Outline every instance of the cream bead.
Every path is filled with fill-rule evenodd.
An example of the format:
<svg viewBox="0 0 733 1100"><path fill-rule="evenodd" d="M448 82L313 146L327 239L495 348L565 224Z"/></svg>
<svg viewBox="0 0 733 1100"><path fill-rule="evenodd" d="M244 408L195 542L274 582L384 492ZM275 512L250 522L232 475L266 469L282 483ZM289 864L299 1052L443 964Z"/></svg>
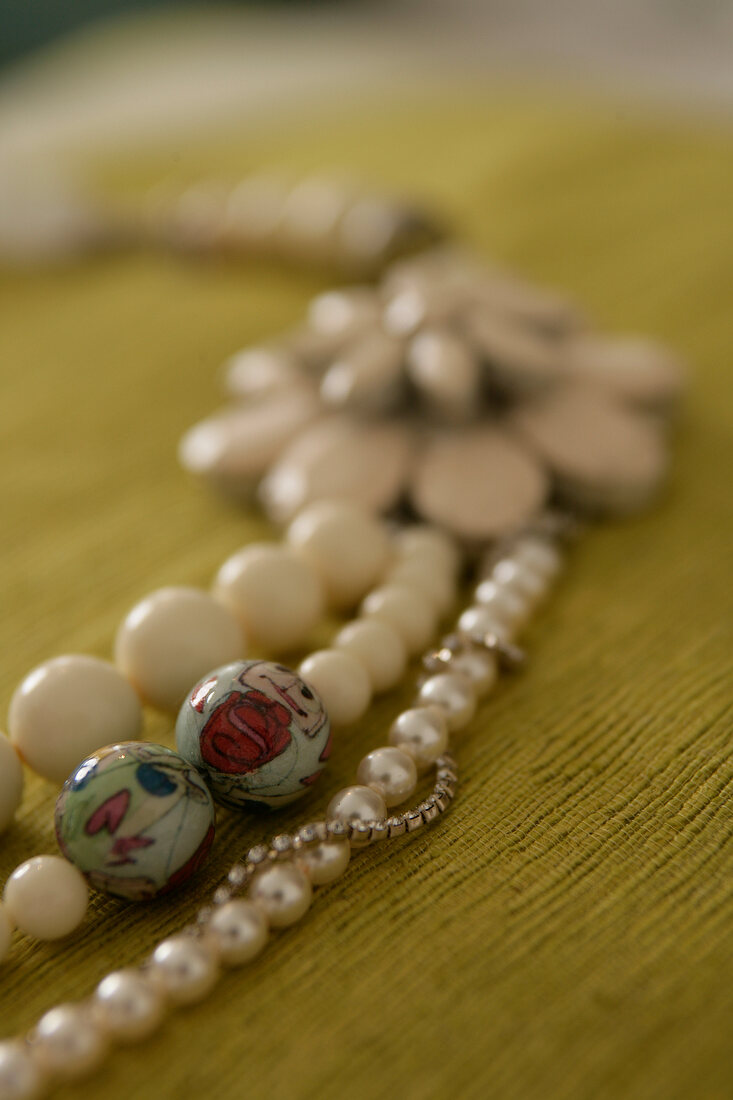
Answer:
<svg viewBox="0 0 733 1100"><path fill-rule="evenodd" d="M493 688L498 676L497 661L491 652L473 647L455 655L450 663L451 671L464 676L469 680L479 698L483 697Z"/></svg>
<svg viewBox="0 0 733 1100"><path fill-rule="evenodd" d="M95 1020L107 1035L120 1042L132 1042L141 1040L153 1032L163 1019L165 1007L162 992L144 973L133 969L125 969L110 973L97 985L92 1004L92 1013Z"/></svg>
<svg viewBox="0 0 733 1100"><path fill-rule="evenodd" d="M331 605L340 609L354 606L381 576L387 561L389 546L384 525L370 513L354 504L338 501L322 501L305 508L295 519L287 531L287 540L308 562L320 579Z"/></svg>
<svg viewBox="0 0 733 1100"><path fill-rule="evenodd" d="M0 963L6 957L9 951L12 937L13 923L5 906L0 903Z"/></svg>
<svg viewBox="0 0 733 1100"><path fill-rule="evenodd" d="M68 935L80 925L85 915L88 902L88 888L82 873L64 858L52 855L40 855L27 860L15 869L5 884L3 900L8 917L17 928L27 936L41 940L54 940Z"/></svg>
<svg viewBox="0 0 733 1100"><path fill-rule="evenodd" d="M357 772L358 782L376 791L384 799L387 809L402 802L413 794L417 784L417 772L415 763L409 755L397 747L387 746L375 749L366 755L360 763Z"/></svg>
<svg viewBox="0 0 733 1100"><path fill-rule="evenodd" d="M375 589L366 597L361 606L361 614L366 618L376 618L387 622L400 634L410 655L416 654L427 646L436 630L437 618L434 606L415 588L400 584L390 584Z"/></svg>
<svg viewBox="0 0 733 1100"><path fill-rule="evenodd" d="M365 667L358 659L342 649L327 649L317 651L307 657L299 667L299 675L313 688L322 701L332 723L338 726L351 724L363 716L370 704L371 690L369 676Z"/></svg>
<svg viewBox="0 0 733 1100"><path fill-rule="evenodd" d="M455 576L460 566L460 554L454 540L440 529L426 525L418 525L401 529L395 536L394 541L396 551L400 560L420 561L444 571L451 576Z"/></svg>
<svg viewBox="0 0 733 1100"><path fill-rule="evenodd" d="M313 885L324 885L333 881L345 872L349 862L351 850L349 844L344 840L329 840L305 847L297 856L297 862L307 875Z"/></svg>
<svg viewBox="0 0 733 1100"><path fill-rule="evenodd" d="M43 1076L29 1048L19 1040L0 1040L0 1097L4 1100L35 1100L43 1093Z"/></svg>
<svg viewBox="0 0 733 1100"><path fill-rule="evenodd" d="M105 1036L85 1006L78 1004L64 1004L54 1008L42 1016L36 1027L35 1052L37 1060L42 1069L66 1080L74 1080L87 1074L99 1064L105 1052L106 1046Z"/></svg>
<svg viewBox="0 0 733 1100"><path fill-rule="evenodd" d="M202 1000L213 987L218 977L218 966L212 948L202 940L186 934L179 934L162 941L156 948L150 960L149 971L152 981L176 1005L186 1005Z"/></svg>
<svg viewBox="0 0 733 1100"><path fill-rule="evenodd" d="M416 707L405 711L393 722L388 739L390 743L412 757L419 771L426 771L448 748L448 724L444 713L436 707Z"/></svg>
<svg viewBox="0 0 733 1100"><path fill-rule="evenodd" d="M157 590L133 607L121 625L115 642L115 659L118 666L145 702L165 710L176 710L193 686L209 671L243 657L245 653L245 644L241 628L232 612L206 592L194 588L170 587Z"/></svg>
<svg viewBox="0 0 733 1100"><path fill-rule="evenodd" d="M405 672L407 660L406 648L401 636L388 622L377 619L365 619L351 622L342 629L334 640L334 646L345 651L363 664L370 679L372 690L376 693L388 690L400 682Z"/></svg>
<svg viewBox="0 0 733 1100"><path fill-rule="evenodd" d="M53 658L34 669L21 683L11 699L8 719L9 733L22 758L39 774L57 783L63 783L76 765L98 748L120 741L133 740L139 736L142 720L141 706L134 689L111 663L90 656L71 655Z"/></svg>
<svg viewBox="0 0 733 1100"><path fill-rule="evenodd" d="M386 584L403 584L415 588L432 603L437 614L442 618L452 608L456 597L456 586L452 576L447 570L438 568L427 561L417 558L398 561L389 571L386 578Z"/></svg>
<svg viewBox="0 0 733 1100"><path fill-rule="evenodd" d="M235 899L216 908L208 924L208 933L213 938L220 961L227 966L241 965L251 960L262 951L268 939L268 924L262 910L253 903L242 899Z"/></svg>
<svg viewBox="0 0 733 1100"><path fill-rule="evenodd" d="M528 599L511 588L504 586L490 578L480 582L475 591L475 599L477 603L491 613L494 618L512 628L517 629L524 625L529 615L530 609Z"/></svg>
<svg viewBox="0 0 733 1100"><path fill-rule="evenodd" d="M562 558L560 552L556 546L546 539L528 536L520 540L514 548L512 555L518 563L533 572L549 580L554 579L562 569Z"/></svg>
<svg viewBox="0 0 733 1100"><path fill-rule="evenodd" d="M419 701L425 705L438 707L445 715L449 730L456 730L466 725L472 718L476 707L476 693L471 683L463 676L453 673L439 673L428 678L421 687L419 693Z"/></svg>
<svg viewBox="0 0 733 1100"><path fill-rule="evenodd" d="M515 628L499 617L490 608L473 606L466 609L460 616L458 622L458 629L469 636L482 639L487 636L492 635L501 643L510 643L515 635Z"/></svg>
<svg viewBox="0 0 733 1100"><path fill-rule="evenodd" d="M252 544L232 556L222 566L214 582L215 597L231 609L251 643L273 653L288 651L304 643L322 614L322 593L320 583L310 566L290 548L274 544Z"/></svg>
<svg viewBox="0 0 733 1100"><path fill-rule="evenodd" d="M286 927L298 921L305 913L309 907L312 899L312 889L310 881L302 869L293 862L281 862L265 867L254 875L250 888L250 896L253 902L262 909L270 925L275 928Z"/></svg>
<svg viewBox="0 0 733 1100"><path fill-rule="evenodd" d="M11 741L4 735L0 734L0 833L9 826L22 799L23 785L23 772L21 763L17 753Z"/></svg>
<svg viewBox="0 0 733 1100"><path fill-rule="evenodd" d="M387 814L386 804L382 796L370 787L365 785L355 785L343 789L335 794L329 804L327 811L328 820L337 820L349 824L359 822L369 822L386 818Z"/></svg>
<svg viewBox="0 0 733 1100"><path fill-rule="evenodd" d="M548 582L547 578L521 563L513 558L506 558L497 562L492 571L491 577L498 584L523 596L534 605L540 601L546 593Z"/></svg>

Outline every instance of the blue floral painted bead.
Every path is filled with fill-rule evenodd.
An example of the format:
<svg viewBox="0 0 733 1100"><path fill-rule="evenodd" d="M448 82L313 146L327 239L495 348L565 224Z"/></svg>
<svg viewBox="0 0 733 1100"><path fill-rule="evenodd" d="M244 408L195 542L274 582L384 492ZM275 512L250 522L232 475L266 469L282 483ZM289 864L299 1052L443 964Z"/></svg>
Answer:
<svg viewBox="0 0 733 1100"><path fill-rule="evenodd" d="M259 660L234 662L212 672L198 683L180 710L176 726L177 748L184 757L203 772L216 799L225 805L236 808L256 804L276 807L293 801L305 793L318 778L330 754L330 723L322 701L297 674L281 665Z"/></svg>
<svg viewBox="0 0 733 1100"><path fill-rule="evenodd" d="M68 778L56 803L55 824L58 842L63 854L84 873L90 884L101 891L130 900L148 899L167 892L184 883L205 860L214 838L215 808L209 791L199 772L173 750L160 745L138 742L125 742L100 749L85 759Z"/></svg>

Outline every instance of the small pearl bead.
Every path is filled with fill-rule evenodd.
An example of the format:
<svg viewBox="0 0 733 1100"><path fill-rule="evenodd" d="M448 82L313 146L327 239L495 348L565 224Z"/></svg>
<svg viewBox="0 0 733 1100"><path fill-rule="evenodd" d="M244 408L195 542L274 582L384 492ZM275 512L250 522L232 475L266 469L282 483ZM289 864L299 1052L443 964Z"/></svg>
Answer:
<svg viewBox="0 0 733 1100"><path fill-rule="evenodd" d="M415 588L432 603L437 614L442 618L453 607L456 595L456 587L452 576L445 570L439 570L427 561L406 559L399 562L388 572L386 579L387 584L402 584Z"/></svg>
<svg viewBox="0 0 733 1100"><path fill-rule="evenodd" d="M17 1040L0 1041L0 1096L5 1100L35 1100L43 1092L43 1078L30 1050L21 1042Z"/></svg>
<svg viewBox="0 0 733 1100"><path fill-rule="evenodd" d="M0 734L0 833L4 831L10 824L21 801L23 789L23 772L21 763L17 753L11 741L4 735Z"/></svg>
<svg viewBox="0 0 733 1100"><path fill-rule="evenodd" d="M151 980L176 1004L185 1005L199 1001L205 997L213 987L218 977L218 967L211 948L202 941L181 933L162 941L154 951L150 961Z"/></svg>
<svg viewBox="0 0 733 1100"><path fill-rule="evenodd" d="M489 692L496 682L498 674L496 660L492 654L474 647L457 654L453 658L450 663L451 671L464 676L470 681L478 697L481 698Z"/></svg>
<svg viewBox="0 0 733 1100"><path fill-rule="evenodd" d="M362 717L368 708L371 697L371 688L368 674L363 664L355 657L341 649L318 650L306 658L299 667L299 675L312 686L320 697L332 723L336 725L348 725Z"/></svg>
<svg viewBox="0 0 733 1100"><path fill-rule="evenodd" d="M245 647L242 631L232 612L206 592L194 588L170 587L155 591L135 606L122 623L115 641L115 658L118 666L146 703L165 710L177 709L193 685L211 670L244 657Z"/></svg>
<svg viewBox="0 0 733 1100"><path fill-rule="evenodd" d="M367 596L361 606L361 613L364 617L381 619L394 627L401 636L410 655L416 654L427 646L436 629L437 617L433 605L415 588L404 585L391 584L376 589Z"/></svg>
<svg viewBox="0 0 733 1100"><path fill-rule="evenodd" d="M234 899L215 909L208 925L209 934L214 940L220 961L226 966L235 966L243 964L254 958L265 946L268 936L268 926L263 911L251 902L241 899Z"/></svg>
<svg viewBox="0 0 733 1100"><path fill-rule="evenodd" d="M460 555L455 542L451 537L434 527L417 525L401 529L395 536L395 545L399 558L406 560L420 560L454 577L460 565Z"/></svg>
<svg viewBox="0 0 733 1100"><path fill-rule="evenodd" d="M549 580L554 579L562 569L562 557L557 547L547 540L537 537L527 537L520 540L513 551L513 556L519 564Z"/></svg>
<svg viewBox="0 0 733 1100"><path fill-rule="evenodd" d="M394 721L389 733L389 742L411 756L420 772L426 770L448 749L448 724L443 712L436 707L416 707L405 711Z"/></svg>
<svg viewBox="0 0 733 1100"><path fill-rule="evenodd" d="M294 862L282 862L263 868L254 875L250 889L250 895L253 901L261 907L270 925L275 928L286 927L298 921L309 908L312 898L312 886L306 874Z"/></svg>
<svg viewBox="0 0 733 1100"><path fill-rule="evenodd" d="M459 630L473 637L483 637L490 634L495 636L499 641L507 643L513 639L515 631L507 622L497 617L496 613L485 607L474 607L466 608L459 618L458 623Z"/></svg>
<svg viewBox="0 0 733 1100"><path fill-rule="evenodd" d="M439 707L445 715L449 730L456 730L464 726L471 720L476 708L476 693L471 683L463 676L453 673L439 673L428 678L419 690L419 699L422 704Z"/></svg>
<svg viewBox="0 0 733 1100"><path fill-rule="evenodd" d="M322 613L322 595L320 583L308 564L290 548L274 544L252 544L229 558L222 566L214 582L214 595L236 615L245 636L254 644L274 653L295 649L304 642L317 623Z"/></svg>
<svg viewBox="0 0 733 1100"><path fill-rule="evenodd" d="M348 824L356 822L367 822L384 819L387 815L387 808L383 797L370 787L365 785L354 785L337 792L330 802L327 811L327 817L334 820L338 820Z"/></svg>
<svg viewBox="0 0 733 1100"><path fill-rule="evenodd" d="M0 962L6 957L9 951L12 937L13 925L6 907L0 904Z"/></svg>
<svg viewBox="0 0 733 1100"><path fill-rule="evenodd" d="M345 872L349 862L351 850L348 842L341 840L330 840L306 847L297 855L297 861L309 878L313 885L324 885L333 881Z"/></svg>
<svg viewBox="0 0 733 1100"><path fill-rule="evenodd" d="M92 1010L95 1020L109 1036L120 1042L132 1042L140 1040L153 1032L163 1019L164 1011L164 1001L161 992L143 973L133 969L126 969L110 973L98 985L94 995Z"/></svg>
<svg viewBox="0 0 733 1100"><path fill-rule="evenodd" d="M403 677L407 661L407 654L404 642L396 630L385 621L377 619L355 620L345 626L334 640L334 645L350 654L363 664L368 674L374 693L385 691L395 686Z"/></svg>
<svg viewBox="0 0 733 1100"><path fill-rule="evenodd" d="M71 655L52 659L37 667L20 683L11 700L8 718L9 733L21 756L37 773L54 782L63 783L75 766L97 749L109 744L135 739L139 736L142 720L141 706L134 689L112 664L94 657Z"/></svg>
<svg viewBox="0 0 733 1100"><path fill-rule="evenodd" d="M375 749L366 755L360 763L357 772L358 782L375 790L384 800L385 804L389 808L404 801L413 794L417 784L417 772L415 764L410 756L396 747L388 746Z"/></svg>
<svg viewBox="0 0 733 1100"><path fill-rule="evenodd" d="M530 609L527 599L511 589L501 585L491 579L486 579L477 586L475 593L476 602L492 614L498 621L506 623L510 628L517 629L524 625L529 615Z"/></svg>
<svg viewBox="0 0 733 1100"><path fill-rule="evenodd" d="M388 541L384 525L365 510L347 502L323 501L309 506L297 516L287 531L287 540L309 563L322 582L328 599L332 606L340 609L354 606L380 577L385 566L388 553Z"/></svg>
<svg viewBox="0 0 733 1100"><path fill-rule="evenodd" d="M519 594L533 603L539 602L546 593L547 587L547 579L513 558L506 558L496 563L492 571L492 579L502 586Z"/></svg>
<svg viewBox="0 0 733 1100"><path fill-rule="evenodd" d="M65 1004L52 1009L41 1018L36 1029L36 1057L41 1067L46 1071L68 1080L76 1079L85 1075L97 1066L105 1053L106 1043L102 1031L95 1023L85 1006L76 1004Z"/></svg>
<svg viewBox="0 0 733 1100"><path fill-rule="evenodd" d="M29 859L17 867L6 882L3 898L8 917L19 930L30 937L41 940L54 940L70 934L84 919L88 902L88 889L84 878L78 869L60 856L42 855Z"/></svg>

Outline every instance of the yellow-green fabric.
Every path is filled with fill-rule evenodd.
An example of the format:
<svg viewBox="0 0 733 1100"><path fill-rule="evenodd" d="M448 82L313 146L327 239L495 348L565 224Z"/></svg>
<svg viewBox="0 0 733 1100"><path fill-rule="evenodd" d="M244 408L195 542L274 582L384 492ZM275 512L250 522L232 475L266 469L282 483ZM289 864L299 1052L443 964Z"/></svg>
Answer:
<svg viewBox="0 0 733 1100"><path fill-rule="evenodd" d="M653 513L592 530L573 552L566 578L526 639L530 657L525 674L504 680L456 747L462 777L455 807L432 831L357 856L344 879L320 892L305 921L277 937L256 964L225 976L210 1000L174 1017L147 1045L116 1054L96 1078L58 1095L140 1100L189 1097L315 1100L444 1097L508 1100L722 1100L733 1095L733 720L731 701L733 533L733 310L733 138L721 128L626 116L622 108L576 107L474 91L451 100L330 109L275 132L238 132L208 148L174 145L138 161L104 165L107 185L130 195L151 182L240 173L272 164L297 172L341 167L429 202L483 252L575 294L604 327L649 333L676 346L692 365L689 399L677 432L674 471L667 494ZM179 471L174 453L180 432L218 404L216 367L232 350L293 324L324 277L266 267L198 264L160 255L128 254L33 274L0 276L0 369L2 373L2 704L33 664L64 651L108 655L117 621L134 601L160 584L207 584L222 559L241 544L272 533L263 519L213 497ZM383 742L388 723L410 696L409 688L378 700L365 721L339 738L327 780L309 804L267 821L222 815L214 857L194 886L167 900L133 908L95 897L85 928L60 945L17 942L0 972L0 1019L5 1035L26 1027L50 1004L87 994L108 969L140 959L158 938L187 922L229 863L254 841L322 813L330 792L351 779L362 752ZM54 851L51 785L30 776L19 819L0 840L0 873L35 853ZM171 722L150 714L146 734L168 740Z"/></svg>

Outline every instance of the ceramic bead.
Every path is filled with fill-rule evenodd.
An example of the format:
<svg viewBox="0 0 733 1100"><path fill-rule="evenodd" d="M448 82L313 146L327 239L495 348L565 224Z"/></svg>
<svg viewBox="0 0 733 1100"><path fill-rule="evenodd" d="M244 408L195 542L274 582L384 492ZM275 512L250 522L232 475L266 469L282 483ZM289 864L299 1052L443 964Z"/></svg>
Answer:
<svg viewBox="0 0 733 1100"><path fill-rule="evenodd" d="M134 689L111 663L89 656L71 655L52 659L37 667L22 682L11 699L8 722L10 736L24 760L39 774L61 784L77 764L94 750L117 741L133 739L139 735L142 719L140 703Z"/></svg>
<svg viewBox="0 0 733 1100"><path fill-rule="evenodd" d="M438 707L445 715L449 730L453 731L462 728L472 719L476 706L476 693L471 683L463 676L453 673L439 673L428 678L419 690L419 701L425 705Z"/></svg>
<svg viewBox="0 0 733 1100"><path fill-rule="evenodd" d="M98 985L93 998L92 1012L95 1020L108 1036L120 1042L133 1042L141 1040L153 1032L163 1019L165 1006L161 992L142 971L131 969L110 972Z"/></svg>
<svg viewBox="0 0 733 1100"><path fill-rule="evenodd" d="M451 671L464 676L470 681L476 693L477 697L481 698L490 691L496 682L498 673L496 660L492 653L473 647L455 655L451 662Z"/></svg>
<svg viewBox="0 0 733 1100"><path fill-rule="evenodd" d="M274 544L254 544L230 557L222 566L216 578L214 588L216 597L232 610L251 643L274 653L289 651L303 643L320 618L322 611L322 593L320 583L311 568L292 549Z"/></svg>
<svg viewBox="0 0 733 1100"><path fill-rule="evenodd" d="M0 1040L0 1096L5 1100L36 1100L43 1093L43 1076L29 1048L19 1040Z"/></svg>
<svg viewBox="0 0 733 1100"><path fill-rule="evenodd" d="M52 1009L41 1018L36 1028L35 1052L37 1060L44 1070L66 1080L75 1080L86 1075L98 1065L105 1052L106 1044L104 1035L83 1005L65 1004Z"/></svg>
<svg viewBox="0 0 733 1100"><path fill-rule="evenodd" d="M23 772L19 757L11 741L0 733L0 833L4 831L10 824L21 801L23 789Z"/></svg>
<svg viewBox="0 0 733 1100"><path fill-rule="evenodd" d="M145 900L174 889L186 881L206 860L214 837L214 808L210 792L196 768L172 750L152 743L128 742L103 748L83 761L68 779L58 799L55 814L56 833L60 848L96 889L129 900Z"/></svg>
<svg viewBox="0 0 733 1100"><path fill-rule="evenodd" d="M172 587L158 590L144 599L131 610L118 631L115 647L115 658L118 666L145 702L165 710L176 710L193 686L208 670L244 657L245 645L241 629L232 612L207 593L194 588Z"/></svg>
<svg viewBox="0 0 733 1100"><path fill-rule="evenodd" d="M334 641L334 646L350 654L363 664L370 679L372 690L376 693L386 691L400 682L404 674L407 661L407 654L405 644L396 630L385 621L377 619L364 619L349 623L339 632Z"/></svg>
<svg viewBox="0 0 733 1100"><path fill-rule="evenodd" d="M388 808L399 804L412 795L417 784L417 774L415 762L408 754L396 747L388 746L374 749L360 762L357 772L357 779L359 783L370 787L380 794Z"/></svg>
<svg viewBox="0 0 733 1100"><path fill-rule="evenodd" d="M253 959L265 946L268 936L268 924L262 910L251 902L241 899L234 899L216 908L208 924L208 933L215 943L218 956L221 963L227 966L241 965Z"/></svg>
<svg viewBox="0 0 733 1100"><path fill-rule="evenodd" d="M294 672L279 664L255 660L234 663L215 670L196 685L180 710L176 725L177 749L193 766L204 773L216 800L230 807L284 805L305 794L318 778L330 754L330 722L325 703L313 688Z"/></svg>
<svg viewBox="0 0 733 1100"><path fill-rule="evenodd" d="M16 868L6 882L3 899L7 915L15 926L27 936L41 940L54 940L68 935L80 925L85 916L88 900L88 889L83 877L73 865L59 856L41 855L29 859Z"/></svg>
<svg viewBox="0 0 733 1100"><path fill-rule="evenodd" d="M436 630L437 616L434 607L421 592L412 587L400 584L391 584L377 588L368 595L361 605L361 612L364 617L382 619L395 628L401 636L411 656L425 649Z"/></svg>
<svg viewBox="0 0 733 1100"><path fill-rule="evenodd" d="M12 937L13 925L6 907L0 903L0 963L6 957L9 951Z"/></svg>
<svg viewBox="0 0 733 1100"><path fill-rule="evenodd" d="M218 977L218 967L213 950L204 941L185 934L178 934L163 941L157 946L150 960L149 969L151 980L176 1005L187 1005L201 1000L211 991Z"/></svg>
<svg viewBox="0 0 733 1100"><path fill-rule="evenodd" d="M379 578L385 566L388 552L388 541L383 524L365 510L347 502L323 501L312 505L299 514L288 529L287 540L308 562L320 579L330 603L337 608L353 607Z"/></svg>
<svg viewBox="0 0 733 1100"><path fill-rule="evenodd" d="M350 858L351 847L345 840L332 840L305 847L297 856L297 862L303 869L313 885L324 885L333 881L346 871Z"/></svg>
<svg viewBox="0 0 733 1100"><path fill-rule="evenodd" d="M431 767L446 750L448 746L448 723L442 711L436 707L427 706L412 708L401 713L391 727L389 734L389 742L412 757L419 771L424 771Z"/></svg>
<svg viewBox="0 0 733 1100"><path fill-rule="evenodd" d="M293 924L303 916L309 907L312 899L312 889L310 881L302 869L292 862L281 862L264 868L255 874L250 887L250 896L253 902L262 909L270 925L275 928L281 928Z"/></svg>
<svg viewBox="0 0 733 1100"><path fill-rule="evenodd" d="M368 708L371 697L371 686L367 670L358 659L342 649L323 649L310 655L299 665L299 673L307 683L311 685L322 699L329 716L335 726L349 725L362 717Z"/></svg>
<svg viewBox="0 0 733 1100"><path fill-rule="evenodd" d="M348 824L355 822L367 822L384 819L387 815L387 809L386 804L382 796L370 787L365 785L355 785L341 790L334 796L329 804L327 812L328 818L341 821Z"/></svg>

